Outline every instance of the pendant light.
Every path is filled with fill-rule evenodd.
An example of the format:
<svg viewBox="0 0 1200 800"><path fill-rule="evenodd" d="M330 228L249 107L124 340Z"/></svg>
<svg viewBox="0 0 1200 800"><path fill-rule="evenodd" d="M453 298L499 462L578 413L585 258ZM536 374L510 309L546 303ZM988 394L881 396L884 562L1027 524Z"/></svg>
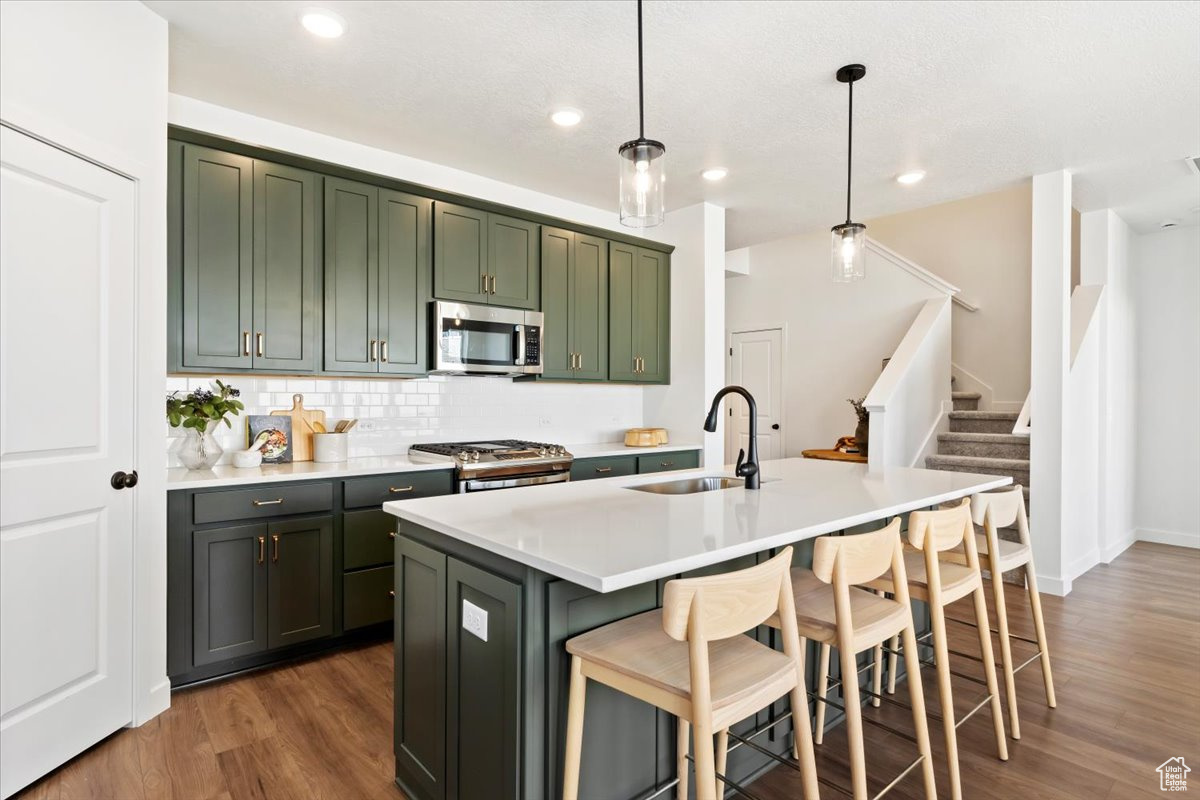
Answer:
<svg viewBox="0 0 1200 800"><path fill-rule="evenodd" d="M642 38L642 1L638 0L638 78L639 100L639 138L623 143L619 149L619 209L620 221L623 225L642 228L655 226L663 223L665 210L664 190L665 186L665 170L664 165L665 147L661 142L644 138L644 123L643 55Z"/></svg>
<svg viewBox="0 0 1200 800"><path fill-rule="evenodd" d="M846 219L844 223L833 226L831 230L832 246L831 259L832 277L835 282L852 282L865 278L865 224L851 222L851 191L853 92L854 83L865 75L866 68L859 63L841 67L836 74L837 81L849 84L849 105L848 126Z"/></svg>

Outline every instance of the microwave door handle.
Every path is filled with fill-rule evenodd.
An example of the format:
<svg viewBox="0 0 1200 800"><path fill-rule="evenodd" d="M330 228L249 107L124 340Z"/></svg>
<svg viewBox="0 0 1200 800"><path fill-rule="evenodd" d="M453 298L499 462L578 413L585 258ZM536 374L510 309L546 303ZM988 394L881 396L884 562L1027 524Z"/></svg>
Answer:
<svg viewBox="0 0 1200 800"><path fill-rule="evenodd" d="M513 364L516 366L525 366L525 325L515 325L513 338L514 354Z"/></svg>

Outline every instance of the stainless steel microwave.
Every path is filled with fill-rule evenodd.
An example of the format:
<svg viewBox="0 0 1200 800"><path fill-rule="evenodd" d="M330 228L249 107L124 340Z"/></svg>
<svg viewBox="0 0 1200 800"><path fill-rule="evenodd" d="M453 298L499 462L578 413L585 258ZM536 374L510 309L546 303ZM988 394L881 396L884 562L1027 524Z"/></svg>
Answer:
<svg viewBox="0 0 1200 800"><path fill-rule="evenodd" d="M441 374L474 374L500 376L514 376L543 373L541 338L544 317L541 312L439 301L431 303L432 334L431 341L432 371Z"/></svg>

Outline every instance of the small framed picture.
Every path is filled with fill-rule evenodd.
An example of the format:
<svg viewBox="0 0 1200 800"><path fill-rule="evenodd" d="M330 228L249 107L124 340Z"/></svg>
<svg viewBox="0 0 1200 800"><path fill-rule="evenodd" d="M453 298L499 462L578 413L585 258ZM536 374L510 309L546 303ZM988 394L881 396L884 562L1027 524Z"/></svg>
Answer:
<svg viewBox="0 0 1200 800"><path fill-rule="evenodd" d="M247 417L248 437L248 449L257 450L262 454L262 460L264 464L292 463L292 420L290 416L274 415L251 415Z"/></svg>

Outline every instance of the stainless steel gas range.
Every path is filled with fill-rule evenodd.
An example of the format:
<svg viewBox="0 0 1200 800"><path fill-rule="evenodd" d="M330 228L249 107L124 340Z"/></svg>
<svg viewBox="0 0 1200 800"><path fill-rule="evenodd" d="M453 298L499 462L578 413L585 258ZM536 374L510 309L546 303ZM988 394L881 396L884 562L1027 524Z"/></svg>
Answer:
<svg viewBox="0 0 1200 800"><path fill-rule="evenodd" d="M409 457L415 461L455 464L455 486L457 492L463 493L569 481L573 455L560 445L519 440L489 440L475 442L418 444L410 446Z"/></svg>

